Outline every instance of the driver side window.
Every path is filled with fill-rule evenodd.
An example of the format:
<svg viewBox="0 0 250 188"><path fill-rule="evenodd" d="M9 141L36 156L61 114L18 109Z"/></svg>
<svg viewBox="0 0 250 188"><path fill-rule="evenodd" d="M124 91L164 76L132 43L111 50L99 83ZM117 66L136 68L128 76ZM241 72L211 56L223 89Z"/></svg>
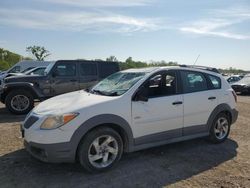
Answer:
<svg viewBox="0 0 250 188"><path fill-rule="evenodd" d="M165 96L173 95L176 94L176 88L177 90L176 83L177 85L176 79L177 81L176 74L174 71L169 71L167 72L162 73L152 76L147 83L146 86L148 89L148 97L151 98Z"/></svg>

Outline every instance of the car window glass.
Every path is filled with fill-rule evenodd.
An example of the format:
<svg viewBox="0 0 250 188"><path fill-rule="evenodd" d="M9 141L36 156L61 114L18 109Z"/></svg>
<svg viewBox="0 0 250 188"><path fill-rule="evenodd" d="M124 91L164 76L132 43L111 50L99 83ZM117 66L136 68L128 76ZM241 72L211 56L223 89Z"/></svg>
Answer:
<svg viewBox="0 0 250 188"><path fill-rule="evenodd" d="M10 73L19 73L21 68L20 66L16 66L14 67L9 71L7 72Z"/></svg>
<svg viewBox="0 0 250 188"><path fill-rule="evenodd" d="M158 74L150 78L149 81L148 85L149 95L150 98L156 97L165 96L176 94L176 76L175 72L168 72L166 73Z"/></svg>
<svg viewBox="0 0 250 188"><path fill-rule="evenodd" d="M207 84L206 79L202 73L195 72L189 71L181 71L181 76L183 88L184 93L196 92L201 91L207 90Z"/></svg>
<svg viewBox="0 0 250 188"><path fill-rule="evenodd" d="M75 76L76 74L76 67L75 63L61 63L57 65L55 69L55 75L58 76Z"/></svg>
<svg viewBox="0 0 250 188"><path fill-rule="evenodd" d="M35 70L28 74L31 75L43 75L44 73L45 68L39 68Z"/></svg>
<svg viewBox="0 0 250 188"><path fill-rule="evenodd" d="M220 78L215 76L210 75L208 76L212 84L213 89L220 89L221 87L221 83Z"/></svg>
<svg viewBox="0 0 250 188"><path fill-rule="evenodd" d="M95 63L82 63L80 66L80 75L83 76L92 76L97 75L97 67Z"/></svg>

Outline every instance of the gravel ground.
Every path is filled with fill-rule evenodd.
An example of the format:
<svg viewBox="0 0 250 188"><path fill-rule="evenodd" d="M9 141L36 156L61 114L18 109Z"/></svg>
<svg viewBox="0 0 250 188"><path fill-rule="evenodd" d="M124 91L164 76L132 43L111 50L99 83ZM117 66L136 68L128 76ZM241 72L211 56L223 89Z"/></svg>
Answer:
<svg viewBox="0 0 250 188"><path fill-rule="evenodd" d="M167 145L124 155L119 164L113 170L99 174L89 174L82 170L79 164L49 164L40 162L29 155L23 148L22 139L20 138L19 127L20 123L24 118L24 116L14 116L7 112L1 103L0 106L0 187L103 187L162 187L166 186L173 187L246 187L250 187L250 96L240 96L238 99L238 108L240 112L238 120L231 130L230 136L228 140L222 144L216 145L211 144L204 139L199 139Z"/></svg>

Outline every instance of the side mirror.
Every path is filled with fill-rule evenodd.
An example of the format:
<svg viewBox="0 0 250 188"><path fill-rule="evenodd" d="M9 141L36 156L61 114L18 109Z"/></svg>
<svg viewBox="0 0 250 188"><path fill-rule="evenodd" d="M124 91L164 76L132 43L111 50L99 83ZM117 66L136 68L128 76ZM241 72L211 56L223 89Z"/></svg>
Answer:
<svg viewBox="0 0 250 188"><path fill-rule="evenodd" d="M142 101L147 102L148 100L148 89L143 86L143 87L140 88L136 94L134 98L134 101Z"/></svg>

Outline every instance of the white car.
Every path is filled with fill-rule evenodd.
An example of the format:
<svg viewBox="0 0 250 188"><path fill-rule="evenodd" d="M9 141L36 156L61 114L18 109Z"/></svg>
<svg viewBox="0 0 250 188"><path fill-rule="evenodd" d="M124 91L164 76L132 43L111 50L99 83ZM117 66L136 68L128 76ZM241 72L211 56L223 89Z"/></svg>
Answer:
<svg viewBox="0 0 250 188"><path fill-rule="evenodd" d="M237 96L226 80L219 74L212 71L185 67L153 67L155 68L133 69L127 70L116 73L101 81L89 91L79 91L61 95L44 101L34 108L26 118L21 128L24 136L24 143L27 150L35 157L46 162L70 162L79 161L83 167L89 171L98 172L111 168L118 162L124 152L131 152L159 145L208 136L213 143L221 143L227 138L230 131L230 126L236 121L238 114L236 107Z"/></svg>

